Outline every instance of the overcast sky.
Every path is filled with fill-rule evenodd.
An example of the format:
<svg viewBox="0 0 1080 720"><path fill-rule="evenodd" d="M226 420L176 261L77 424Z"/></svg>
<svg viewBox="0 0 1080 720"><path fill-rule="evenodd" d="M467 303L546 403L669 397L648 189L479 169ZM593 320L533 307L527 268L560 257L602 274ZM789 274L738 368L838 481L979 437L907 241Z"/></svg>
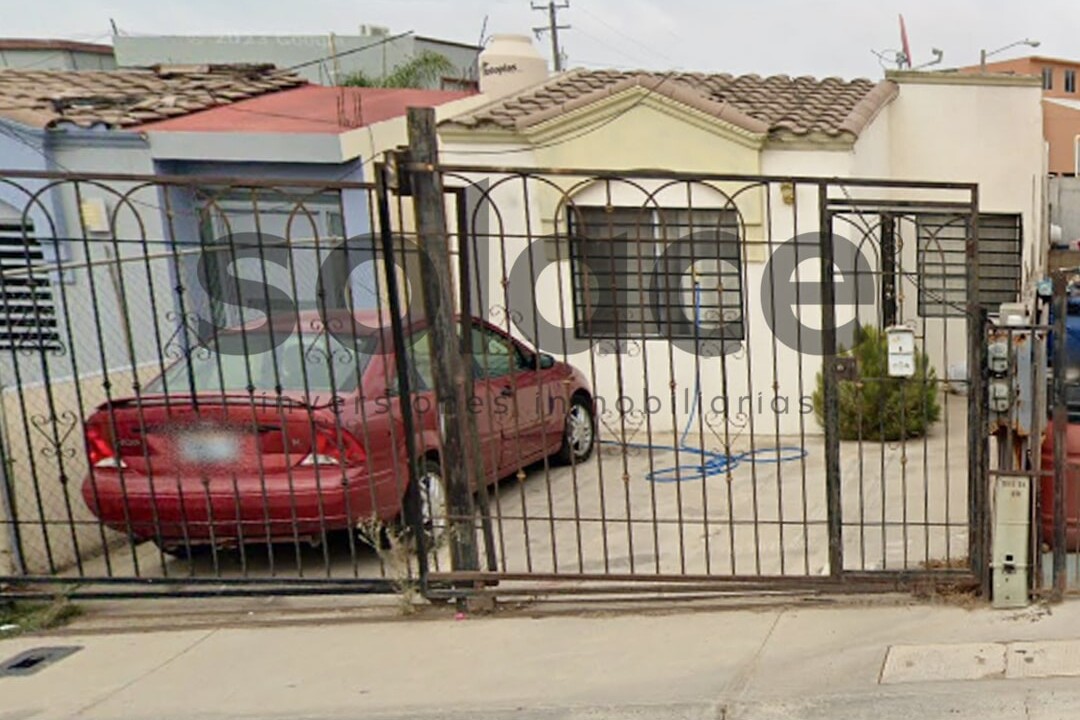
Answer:
<svg viewBox="0 0 1080 720"><path fill-rule="evenodd" d="M561 21L574 27L562 34L570 66L635 68L877 77L882 68L871 51L899 48L898 13L904 14L916 64L930 59L934 46L945 51L945 66L976 64L980 48L992 50L1027 37L1042 41L1037 51L1019 47L997 57L1032 53L1080 58L1080 3L1075 0L907 0L900 2L873 0L570 0L570 9L561 12ZM423 35L476 43L486 16L488 32L529 32L532 26L546 22L546 14L529 11L529 0L174 0L167 2L141 0L0 0L0 36L55 37L108 41L110 17L123 32L149 34L244 34L355 33L360 23L386 25L394 32L412 30Z"/></svg>

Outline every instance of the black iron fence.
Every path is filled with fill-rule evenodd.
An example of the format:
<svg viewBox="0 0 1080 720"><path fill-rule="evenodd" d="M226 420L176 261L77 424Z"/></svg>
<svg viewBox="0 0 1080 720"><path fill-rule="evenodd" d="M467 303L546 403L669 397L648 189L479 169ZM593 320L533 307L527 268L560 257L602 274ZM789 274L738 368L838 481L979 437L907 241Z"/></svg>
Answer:
<svg viewBox="0 0 1080 720"><path fill-rule="evenodd" d="M67 583L93 593L109 583L135 594L160 585L172 592L468 591L479 583L556 581L574 589L664 583L740 586L889 586L919 578L984 578L988 548L984 386L985 306L1018 289L1021 244L996 222L993 262L983 259L976 189L972 185L412 164L405 157L397 167L376 166L377 183L4 173L0 182L0 373L5 477L0 498L0 583ZM907 367L890 365L892 341L907 342Z"/></svg>

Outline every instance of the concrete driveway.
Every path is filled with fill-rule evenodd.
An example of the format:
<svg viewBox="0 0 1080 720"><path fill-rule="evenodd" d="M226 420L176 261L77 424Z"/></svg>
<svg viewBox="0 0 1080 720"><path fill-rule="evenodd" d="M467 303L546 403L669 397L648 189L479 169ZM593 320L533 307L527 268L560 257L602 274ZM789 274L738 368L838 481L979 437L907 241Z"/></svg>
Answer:
<svg viewBox="0 0 1080 720"><path fill-rule="evenodd" d="M822 436L795 437L730 434L731 460L724 452L723 435L709 431L705 437L691 435L680 450L672 440L636 436L621 444L613 442L609 431L589 462L572 468L541 463L491 489L489 505L497 568L510 573L615 573L731 576L823 575L829 572L824 445ZM967 444L965 399L946 396L943 418L926 438L904 443L842 442L841 463L845 568L864 570L908 568L957 563L966 555ZM161 556L153 544L114 546L106 563L103 555L84 563L84 575L148 576L360 578L404 576L407 572L398 555L376 552L363 543L335 534L324 547L251 545L243 552L227 550L189 562ZM435 570L450 569L445 549L434 558Z"/></svg>

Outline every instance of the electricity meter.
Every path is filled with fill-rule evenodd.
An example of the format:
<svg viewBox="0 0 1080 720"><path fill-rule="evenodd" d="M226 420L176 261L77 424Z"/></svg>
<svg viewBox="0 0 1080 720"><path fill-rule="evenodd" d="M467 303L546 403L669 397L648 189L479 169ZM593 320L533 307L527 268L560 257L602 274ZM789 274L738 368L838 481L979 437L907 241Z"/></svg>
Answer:
<svg viewBox="0 0 1080 720"><path fill-rule="evenodd" d="M1010 396L1010 388L1007 382L999 380L995 380L990 383L989 388L989 406L991 410L997 413L1005 413L1009 412L1011 403Z"/></svg>
<svg viewBox="0 0 1080 720"><path fill-rule="evenodd" d="M902 377L909 378L915 375L915 345L914 332L911 328L904 326L895 326L887 329L888 373L890 377Z"/></svg>
<svg viewBox="0 0 1080 720"><path fill-rule="evenodd" d="M990 373L997 376L1003 376L1007 374L1009 369L1009 349L1007 343L999 341L990 343L988 350L988 362Z"/></svg>

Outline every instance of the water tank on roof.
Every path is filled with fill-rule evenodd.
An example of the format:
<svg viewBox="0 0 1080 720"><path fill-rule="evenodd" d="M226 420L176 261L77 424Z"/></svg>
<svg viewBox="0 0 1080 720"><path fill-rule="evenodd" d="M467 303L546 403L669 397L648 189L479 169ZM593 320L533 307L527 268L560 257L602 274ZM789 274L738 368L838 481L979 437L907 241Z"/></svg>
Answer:
<svg viewBox="0 0 1080 720"><path fill-rule="evenodd" d="M544 81L548 76L547 63L534 46L530 37L526 35L494 35L486 48L479 56L479 85L481 92L493 98L507 96Z"/></svg>

